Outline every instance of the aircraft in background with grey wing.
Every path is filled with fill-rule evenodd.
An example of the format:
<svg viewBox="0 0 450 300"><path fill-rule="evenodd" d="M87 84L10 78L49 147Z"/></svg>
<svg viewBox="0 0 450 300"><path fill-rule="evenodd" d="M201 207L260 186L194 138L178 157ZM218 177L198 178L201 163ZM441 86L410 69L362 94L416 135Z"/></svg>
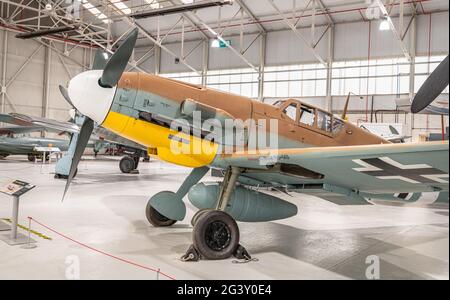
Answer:
<svg viewBox="0 0 450 300"><path fill-rule="evenodd" d="M62 151L67 151L69 147L69 141L63 139L41 138L25 136L23 135L29 133L42 131L42 129L36 126L12 126L10 127L0 127L0 159L3 159L11 155L27 155L29 161L33 161L37 158L41 158L43 154L36 151L36 147L54 147L58 148ZM89 142L88 146L93 146L93 144Z"/></svg>
<svg viewBox="0 0 450 300"><path fill-rule="evenodd" d="M53 147L57 147L62 151L67 151L66 155L56 164L56 178L67 178L70 168L73 153L77 140L77 136L83 121L83 116L79 116L75 113L71 113L73 122L64 122L45 118L28 116L23 114L12 113L10 114L0 114L0 122L12 124L16 126L6 127L0 127L0 143L0 155L4 157L11 155L28 155L30 161L34 161L35 157L40 155L33 150L35 146L44 146L53 145ZM119 164L120 170L124 173L130 173L137 168L141 157L147 158L147 152L145 148L138 144L115 134L114 133L97 125L90 139L88 146L92 148L96 155L101 149L112 146L121 148L126 155L121 160ZM23 133L42 132L44 131L60 133L66 133L70 135L70 140L27 137L17 137L16 134Z"/></svg>

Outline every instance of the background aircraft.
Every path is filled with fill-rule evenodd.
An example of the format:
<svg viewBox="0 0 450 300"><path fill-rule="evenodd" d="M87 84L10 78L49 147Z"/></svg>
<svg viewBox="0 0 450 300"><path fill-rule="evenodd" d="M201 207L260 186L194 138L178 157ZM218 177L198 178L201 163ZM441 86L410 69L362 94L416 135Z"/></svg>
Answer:
<svg viewBox="0 0 450 300"><path fill-rule="evenodd" d="M67 94L73 104L86 118L81 128L65 190L67 192L79 161L96 122L111 131L152 149L152 154L163 160L194 169L176 192L164 191L155 195L149 200L146 211L147 218L154 226L169 226L185 218L187 210L182 198L187 195L191 203L200 210L193 218L193 244L184 258L195 259L201 256L208 259L223 259L246 252L239 244L240 234L236 221L249 222L264 222L288 218L298 214L297 206L282 199L253 190L259 186L303 193L314 193L325 199L344 204L369 204L372 199L406 202L423 192L448 192L448 142L409 144L393 144L321 109L290 98L273 106L242 97L161 77L140 73L123 73L134 48L138 33L135 29L104 66L79 74L69 82ZM257 132L248 126L244 138L244 147L240 148L217 137L208 140L208 127L198 126L193 120L194 112L201 112L205 119L213 118L221 124L228 120L257 120L257 128L263 128L263 136L278 135L278 147L266 149L251 149L247 146ZM225 170L222 183L207 184L199 182L211 167ZM189 123L188 131L170 129L176 119L178 123ZM177 153L172 150L174 145L187 148L188 153ZM278 121L277 131L267 125L271 119ZM221 133L236 137L234 128ZM417 98L421 105L431 99ZM231 146L232 154L221 151Z"/></svg>
<svg viewBox="0 0 450 300"><path fill-rule="evenodd" d="M38 157L42 156L42 154L35 151L35 147L54 147L58 148L62 151L67 151L69 146L69 140L46 138L38 138L23 136L16 136L16 134L21 134L39 131L39 127L0 127L0 158L4 158L10 155L27 155L29 161L34 161ZM93 143L87 146L93 146Z"/></svg>
<svg viewBox="0 0 450 300"><path fill-rule="evenodd" d="M8 123L18 125L14 127L4 127L0 131L9 135L8 142L6 137L3 138L3 142L4 148L8 147L10 154L30 154L30 160L34 160L34 152L12 151L18 145L24 144L24 147L29 150L35 144L49 145L47 144L61 145L61 150L69 152L56 164L56 178L67 178L72 160L72 151L75 147L78 133L83 120L83 116L78 116L74 113L71 113L73 122L62 122L46 118L34 117L26 115L25 114L0 114L0 122ZM97 125L91 137L91 147L93 147L95 153L108 146L118 146L122 148L126 154L121 160L119 164L120 170L124 173L129 173L138 168L140 157L148 157L145 148L138 144L115 134ZM42 138L25 138L13 137L11 134L36 132L37 131L46 131L60 133L66 133L70 135L70 140L66 140Z"/></svg>

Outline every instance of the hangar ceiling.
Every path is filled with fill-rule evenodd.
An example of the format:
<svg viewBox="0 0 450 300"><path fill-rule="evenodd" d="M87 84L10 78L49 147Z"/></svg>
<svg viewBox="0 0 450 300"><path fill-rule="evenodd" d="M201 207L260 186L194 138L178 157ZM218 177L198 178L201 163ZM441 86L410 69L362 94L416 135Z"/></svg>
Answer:
<svg viewBox="0 0 450 300"><path fill-rule="evenodd" d="M186 4L213 1L211 0L42 0L1 0L1 26L23 32L27 32L73 24L80 25L76 31L51 35L52 38L74 43L112 48L128 32L130 23L136 22L141 28L137 47L152 45L159 39L166 43L183 40L213 39L218 32L224 36L266 32L291 29L287 22L292 21L296 28L311 28L335 24L360 21L367 18L367 8L376 4L376 0L357 0L353 1L339 0L234 0L232 4L179 13L136 20L129 16L136 13L149 12L170 7L178 7ZM440 11L448 11L449 3L445 0L388 0L383 2L390 16L394 17L400 15L402 10L404 15L421 14ZM322 32L317 32L318 37Z"/></svg>

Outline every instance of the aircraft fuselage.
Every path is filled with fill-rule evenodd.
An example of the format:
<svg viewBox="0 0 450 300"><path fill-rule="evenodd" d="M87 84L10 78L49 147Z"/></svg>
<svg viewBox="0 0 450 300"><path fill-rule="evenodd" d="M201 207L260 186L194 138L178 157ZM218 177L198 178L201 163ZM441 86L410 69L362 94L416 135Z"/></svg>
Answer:
<svg viewBox="0 0 450 300"><path fill-rule="evenodd" d="M181 82L157 76L139 73L124 73L117 86L111 107L102 125L116 133L151 149L148 153L154 153L164 160L189 167L197 167L209 165L219 158L220 149L221 145L192 134L179 138L194 147L210 146L211 151L187 155L174 154L169 149L175 133L170 127L170 121L187 118L182 108L184 103L188 101L201 108L206 115L227 118L243 120L255 120L257 127L265 121L267 133L270 134L270 120L278 120L278 143L277 148L282 149L291 148L363 145L389 143L389 142L350 123L342 120L316 107L302 103L294 99L289 99L277 106L267 104L244 97ZM294 110L294 114L288 115L287 110ZM310 115L309 119L303 117L306 113Z"/></svg>

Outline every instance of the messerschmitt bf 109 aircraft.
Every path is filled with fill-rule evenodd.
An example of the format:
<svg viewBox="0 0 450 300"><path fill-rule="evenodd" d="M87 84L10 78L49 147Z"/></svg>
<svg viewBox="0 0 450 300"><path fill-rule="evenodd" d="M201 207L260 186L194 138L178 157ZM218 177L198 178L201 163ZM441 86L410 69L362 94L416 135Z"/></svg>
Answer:
<svg viewBox="0 0 450 300"><path fill-rule="evenodd" d="M102 68L84 72L70 80L67 93L74 106L87 117L81 129L64 195L68 189L95 122L116 133L147 147L150 153L165 161L194 169L176 192L163 191L150 198L145 212L149 222L156 226L170 226L186 217L186 207L182 199L187 195L192 204L199 209L193 219L193 245L184 258L224 259L246 251L239 245L240 237L237 222L264 222L288 218L297 214L297 207L293 204L276 197L257 191L258 186L317 195L325 199L342 204L368 204L371 199L383 199L389 201L414 201L423 192L445 192L449 190L448 177L449 143L393 144L323 110L293 99L282 101L275 105L269 105L243 97L142 73L123 73L134 48L138 33L135 29ZM244 126L243 135L237 138L236 129L221 129L224 139L218 134L211 135L211 128L238 120L254 120L251 126ZM224 170L224 180L219 184L198 183L211 167ZM256 136L258 141L275 139L278 143L263 147L250 147ZM198 115L204 124L197 124L195 120ZM232 142L226 140L230 134Z"/></svg>

